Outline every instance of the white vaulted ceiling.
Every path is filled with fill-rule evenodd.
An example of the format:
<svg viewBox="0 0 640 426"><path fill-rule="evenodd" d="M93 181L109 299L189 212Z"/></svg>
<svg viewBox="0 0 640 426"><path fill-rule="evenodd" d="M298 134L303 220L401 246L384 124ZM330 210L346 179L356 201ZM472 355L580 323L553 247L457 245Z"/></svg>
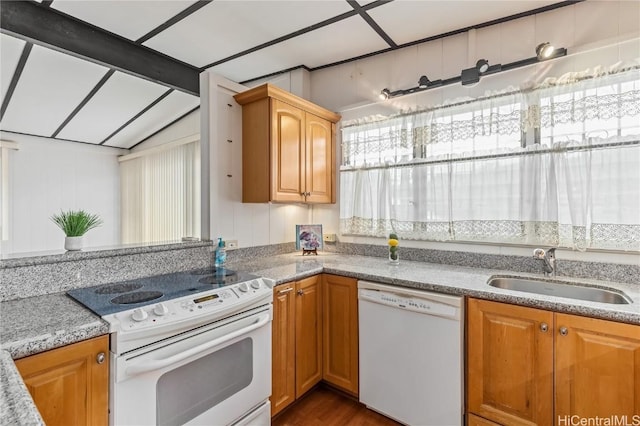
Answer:
<svg viewBox="0 0 640 426"><path fill-rule="evenodd" d="M571 2L544 1L424 0L278 0L132 1L110 0L47 0L36 5L49 13L60 14L108 32L106 36L125 41L135 49L150 51L172 58L195 74L209 69L237 82L245 82L293 68L304 67L311 70L397 48L429 38L532 12L540 8L567 5ZM115 65L84 56L25 42L20 35L0 28L4 32L0 37L1 130L107 146L130 148L199 107L199 98L191 91L168 85L156 77L159 71L149 67L148 75L133 74Z"/></svg>

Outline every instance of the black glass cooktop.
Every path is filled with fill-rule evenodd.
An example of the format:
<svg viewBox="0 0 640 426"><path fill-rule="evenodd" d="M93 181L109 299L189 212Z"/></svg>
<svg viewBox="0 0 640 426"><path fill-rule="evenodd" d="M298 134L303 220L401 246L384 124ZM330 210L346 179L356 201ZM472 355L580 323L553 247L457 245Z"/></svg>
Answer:
<svg viewBox="0 0 640 426"><path fill-rule="evenodd" d="M98 315L103 316L110 314L172 299L258 278L257 276L228 269L201 269L148 277L92 287L69 290L68 295Z"/></svg>

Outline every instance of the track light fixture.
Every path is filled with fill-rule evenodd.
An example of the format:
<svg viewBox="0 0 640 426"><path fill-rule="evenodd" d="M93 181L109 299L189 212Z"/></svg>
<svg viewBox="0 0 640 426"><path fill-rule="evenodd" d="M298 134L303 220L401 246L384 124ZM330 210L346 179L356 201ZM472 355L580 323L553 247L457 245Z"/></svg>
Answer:
<svg viewBox="0 0 640 426"><path fill-rule="evenodd" d="M385 100L389 98L391 94L389 90L389 89L386 88L382 90L379 96L381 100Z"/></svg>
<svg viewBox="0 0 640 426"><path fill-rule="evenodd" d="M536 56L538 61L542 61L550 59L557 57L566 55L566 49L563 48L557 49L551 44L548 42L543 42L536 47Z"/></svg>
<svg viewBox="0 0 640 426"><path fill-rule="evenodd" d="M479 74L483 74L487 72L489 69L489 64L487 60L485 59L481 59L477 61L476 66L477 71L478 69Z"/></svg>
<svg viewBox="0 0 640 426"><path fill-rule="evenodd" d="M481 76L487 75L503 71L506 71L567 55L567 48L555 48L549 42L545 42L538 45L535 50L536 56L513 62L504 65L500 64L490 65L487 59L479 59L474 67L462 70L460 77L453 77L441 80L430 81L425 74L419 78L417 87L401 90L391 91L386 88L381 91L380 98L383 100L427 90L432 88L461 82L462 85L471 85L479 82Z"/></svg>
<svg viewBox="0 0 640 426"><path fill-rule="evenodd" d="M422 75L418 81L418 85L415 87L393 91L386 88L381 91L380 96L379 94L380 99L384 100L392 98L422 91L435 87L441 86L443 84L442 80L430 81L426 75Z"/></svg>
<svg viewBox="0 0 640 426"><path fill-rule="evenodd" d="M418 83L418 87L422 89L426 89L430 84L430 80L425 76L427 75L422 75L419 79Z"/></svg>
<svg viewBox="0 0 640 426"><path fill-rule="evenodd" d="M499 64L490 66L486 59L481 59L477 61L477 62L475 67L462 70L461 75L461 81L462 85L470 85L479 82L481 75L485 75L490 74L497 72L501 70L501 65Z"/></svg>

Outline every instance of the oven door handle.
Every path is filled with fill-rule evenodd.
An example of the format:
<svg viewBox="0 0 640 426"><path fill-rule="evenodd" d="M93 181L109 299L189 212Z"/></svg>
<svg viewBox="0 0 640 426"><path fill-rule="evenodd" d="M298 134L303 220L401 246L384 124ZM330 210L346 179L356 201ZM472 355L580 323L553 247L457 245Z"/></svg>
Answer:
<svg viewBox="0 0 640 426"><path fill-rule="evenodd" d="M181 361L204 351L214 348L240 336L246 334L267 324L271 319L270 314L264 314L261 318L251 325L247 326L218 338L195 347L189 349L167 358L156 360L148 361L143 364L133 365L126 368L126 375L131 376L155 370L160 369Z"/></svg>

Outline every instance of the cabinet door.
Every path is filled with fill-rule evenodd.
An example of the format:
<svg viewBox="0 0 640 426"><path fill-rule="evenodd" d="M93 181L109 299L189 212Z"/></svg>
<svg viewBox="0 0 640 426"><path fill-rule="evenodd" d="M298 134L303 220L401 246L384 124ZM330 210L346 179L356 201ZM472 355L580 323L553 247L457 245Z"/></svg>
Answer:
<svg viewBox="0 0 640 426"><path fill-rule="evenodd" d="M494 302L469 299L467 317L468 323L467 358L467 400L469 412L498 423L512 425L553 425L553 312Z"/></svg>
<svg viewBox="0 0 640 426"><path fill-rule="evenodd" d="M89 425L107 425L108 417L109 336L103 336L66 346L17 360L16 365L44 421L48 426ZM97 358L102 352L105 361L99 364Z"/></svg>
<svg viewBox="0 0 640 426"><path fill-rule="evenodd" d="M556 314L556 415L558 419L569 418L574 415L584 418L608 418L614 414L620 418L626 415L629 423L640 411L640 326L563 314Z"/></svg>
<svg viewBox="0 0 640 426"><path fill-rule="evenodd" d="M271 116L272 120L271 131L271 158L272 200L283 202L305 202L304 194L305 190L304 182L305 176L304 172L306 154L305 149L305 138L304 111L273 98L270 103L272 107Z"/></svg>
<svg viewBox="0 0 640 426"><path fill-rule="evenodd" d="M296 282L296 363L296 398L300 397L322 379L322 306L321 277L318 275Z"/></svg>
<svg viewBox="0 0 640 426"><path fill-rule="evenodd" d="M323 376L324 380L357 396L359 391L358 358L358 321L357 280L350 278L326 274L323 277L323 299L324 303L323 314Z"/></svg>
<svg viewBox="0 0 640 426"><path fill-rule="evenodd" d="M275 415L295 400L295 309L296 311L294 284L283 284L274 288L272 335L272 375L271 414Z"/></svg>
<svg viewBox="0 0 640 426"><path fill-rule="evenodd" d="M328 203L335 202L334 193L334 161L333 126L331 122L309 113L305 113L306 157L306 173L305 186L307 194L306 201L312 203Z"/></svg>

